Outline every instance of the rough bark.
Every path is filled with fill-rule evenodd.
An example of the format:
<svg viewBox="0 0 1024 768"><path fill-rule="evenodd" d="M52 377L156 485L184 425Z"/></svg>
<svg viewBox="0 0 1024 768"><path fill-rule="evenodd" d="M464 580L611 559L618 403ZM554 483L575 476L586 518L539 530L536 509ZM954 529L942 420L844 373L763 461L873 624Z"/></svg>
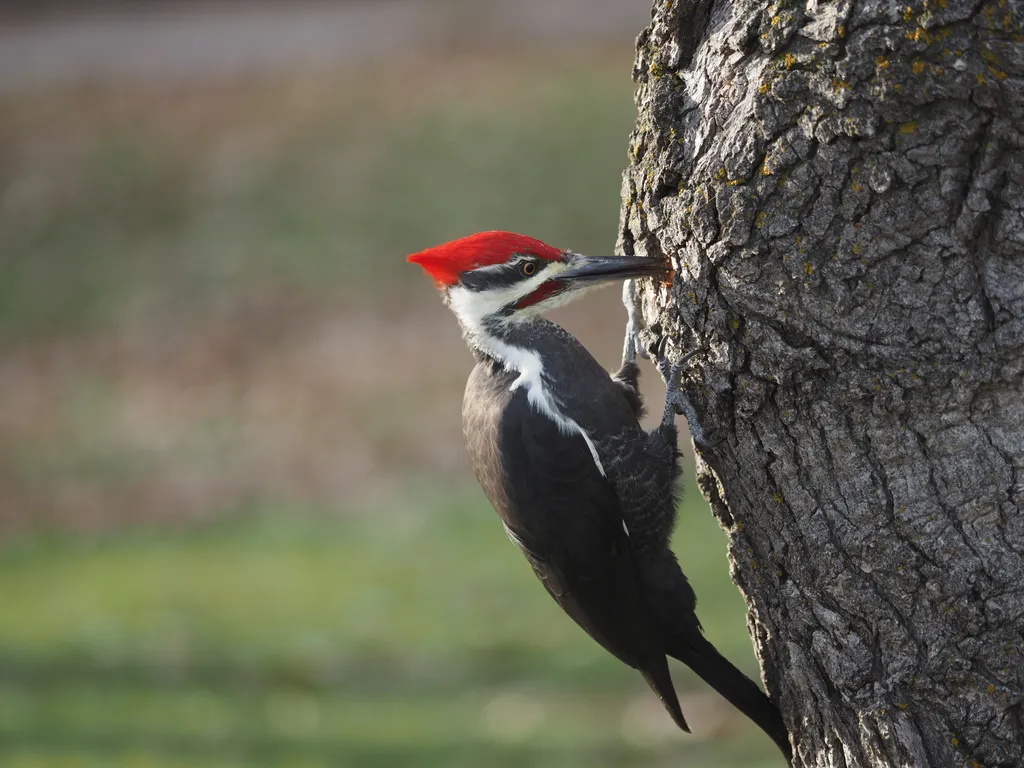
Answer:
<svg viewBox="0 0 1024 768"><path fill-rule="evenodd" d="M648 351L666 334L670 358L698 345L708 350L690 365L687 386L704 430L717 436L716 447L700 451L698 482L728 535L732 572L749 605L748 623L769 692L779 701L796 746L796 766L1024 766L1024 69L1021 6L1012 0L849 0L800 4L779 0L668 0L656 3L652 24L639 37L635 72L639 113L624 181L620 248L626 253L670 255L677 270L672 287L648 287L642 298Z"/></svg>

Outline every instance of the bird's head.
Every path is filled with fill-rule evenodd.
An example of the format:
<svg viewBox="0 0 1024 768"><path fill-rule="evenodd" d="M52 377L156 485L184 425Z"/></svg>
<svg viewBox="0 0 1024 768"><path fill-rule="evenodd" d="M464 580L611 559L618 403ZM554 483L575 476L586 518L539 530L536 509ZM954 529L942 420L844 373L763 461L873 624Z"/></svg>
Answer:
<svg viewBox="0 0 1024 768"><path fill-rule="evenodd" d="M593 257L557 249L531 237L500 231L490 231L475 234L410 255L407 261L421 265L444 293L447 302L465 328L470 331L496 323L513 323L533 319L541 312L573 301L589 289L614 281L632 277L658 275L669 271L668 263L660 260L641 257Z"/></svg>

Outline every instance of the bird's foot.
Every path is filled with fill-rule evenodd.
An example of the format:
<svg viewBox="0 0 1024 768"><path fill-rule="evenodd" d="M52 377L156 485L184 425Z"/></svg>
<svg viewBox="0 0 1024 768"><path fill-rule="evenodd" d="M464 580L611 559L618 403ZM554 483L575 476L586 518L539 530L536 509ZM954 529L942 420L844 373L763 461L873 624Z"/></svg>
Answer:
<svg viewBox="0 0 1024 768"><path fill-rule="evenodd" d="M677 414L681 414L686 418L691 436L695 443L703 447L712 448L719 442L716 436L706 434L700 425L695 409L688 395L681 387L682 373L687 363L703 349L699 348L689 352L674 364L670 364L663 354L659 355L658 369L666 383L666 394L662 425L673 425Z"/></svg>
<svg viewBox="0 0 1024 768"><path fill-rule="evenodd" d="M640 324L639 319L641 315L640 303L635 278L624 281L622 299L627 312L627 323L623 347L622 362L622 367L636 362L638 356L648 359L648 355L639 344L638 337L640 330Z"/></svg>
<svg viewBox="0 0 1024 768"><path fill-rule="evenodd" d="M705 349L701 346L688 352L674 364L670 363L668 359L667 350L669 339L668 335L663 335L659 340L656 354L657 360L657 368L663 379L669 391L678 390L683 370L688 362Z"/></svg>

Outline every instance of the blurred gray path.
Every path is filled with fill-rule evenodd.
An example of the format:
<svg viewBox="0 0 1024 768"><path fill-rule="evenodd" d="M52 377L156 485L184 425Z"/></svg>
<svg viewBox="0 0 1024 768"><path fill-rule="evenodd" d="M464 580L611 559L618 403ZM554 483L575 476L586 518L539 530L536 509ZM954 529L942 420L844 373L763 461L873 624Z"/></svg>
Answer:
<svg viewBox="0 0 1024 768"><path fill-rule="evenodd" d="M324 66L386 58L410 52L499 46L516 48L621 39L635 36L650 19L650 0L363 0L343 2L301 0L290 2L191 3L59 12L0 20L0 90L100 80L143 80L230 76L248 72Z"/></svg>

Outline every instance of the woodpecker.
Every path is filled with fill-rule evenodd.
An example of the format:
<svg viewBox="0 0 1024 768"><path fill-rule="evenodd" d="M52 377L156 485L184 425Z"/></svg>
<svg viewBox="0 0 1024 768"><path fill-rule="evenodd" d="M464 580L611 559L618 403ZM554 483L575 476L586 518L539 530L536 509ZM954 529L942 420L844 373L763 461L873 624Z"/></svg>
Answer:
<svg viewBox="0 0 1024 768"><path fill-rule="evenodd" d="M571 302L590 289L617 280L665 275L672 268L664 261L642 257L592 257L557 249L527 236L497 231L478 233L410 255L407 260L422 267L440 289L477 361L463 396L463 428L475 475L504 524L508 536L524 555L550 595L575 622L617 659L640 671L678 726L689 733L670 675L666 656L680 660L765 731L790 760L791 749L782 716L766 695L707 641L695 613L696 597L668 543L676 523L676 482L679 475L675 411L692 412L678 384L686 357L674 366L658 365L669 386L660 425L647 432L639 424L643 406L638 386L635 302L631 301L622 365L610 376L587 350L563 328L541 316L544 311Z"/></svg>

